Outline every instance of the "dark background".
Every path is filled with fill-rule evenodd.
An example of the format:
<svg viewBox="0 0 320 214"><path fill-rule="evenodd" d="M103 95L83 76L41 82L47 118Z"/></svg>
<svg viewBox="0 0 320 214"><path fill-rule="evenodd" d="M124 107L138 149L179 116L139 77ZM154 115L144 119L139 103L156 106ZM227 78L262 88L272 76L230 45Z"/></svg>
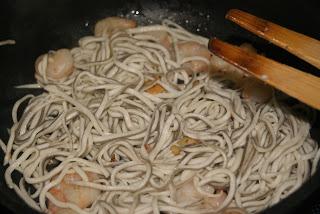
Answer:
<svg viewBox="0 0 320 214"><path fill-rule="evenodd" d="M107 16L123 16L137 20L139 24L148 24L155 23L164 18L169 18L193 32L209 37L214 36L233 43L241 43L245 41L249 41L271 58L317 75L318 70L297 58L240 28L234 24L224 19L225 13L232 8L238 8L244 10L320 40L320 3L316 0L292 1L270 0L266 1L250 0L232 0L226 1L208 0L204 1L178 0L165 1L149 0L115 0L87 1L65 0L58 1L48 0L1 0L0 5L0 40L11 39L16 40L17 44L13 46L6 46L0 47L0 125L0 138L6 141L8 137L6 129L11 126L11 109L14 102L25 94L33 91L13 89L13 86L29 83L34 83L34 62L37 56L49 50L61 48L70 48L77 45L77 41L80 37L91 34L96 21ZM320 188L320 171L313 177L304 186L291 196L266 213L320 213ZM16 213L33 213L16 195L6 187L3 177L4 167L0 166L0 200L1 212L5 213L10 212L3 206L8 207ZM312 136L319 141L320 120L318 119L312 130ZM2 163L3 155L1 151L0 158Z"/></svg>

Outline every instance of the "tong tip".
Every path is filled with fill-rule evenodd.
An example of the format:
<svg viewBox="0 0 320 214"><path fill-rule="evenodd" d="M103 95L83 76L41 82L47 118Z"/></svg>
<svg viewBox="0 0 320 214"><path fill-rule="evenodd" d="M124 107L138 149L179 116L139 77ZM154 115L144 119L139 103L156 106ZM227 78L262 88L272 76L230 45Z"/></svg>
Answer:
<svg viewBox="0 0 320 214"><path fill-rule="evenodd" d="M240 16L238 15L242 13L240 12L243 12L238 9L231 9L226 13L225 18L229 20L234 18L238 16Z"/></svg>
<svg viewBox="0 0 320 214"><path fill-rule="evenodd" d="M260 73L259 70L259 66L257 66L256 55L257 54L248 53L250 52L241 49L241 48L234 46L222 41L219 39L215 37L214 37L209 40L208 47L211 52L226 61L241 69L251 73Z"/></svg>

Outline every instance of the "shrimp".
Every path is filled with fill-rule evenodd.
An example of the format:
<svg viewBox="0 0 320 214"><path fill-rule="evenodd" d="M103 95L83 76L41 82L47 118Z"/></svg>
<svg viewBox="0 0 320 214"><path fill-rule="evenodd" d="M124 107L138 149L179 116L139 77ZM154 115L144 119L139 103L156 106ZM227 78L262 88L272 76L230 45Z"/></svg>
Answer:
<svg viewBox="0 0 320 214"><path fill-rule="evenodd" d="M190 180L184 183L177 189L176 194L176 199L177 203L189 204L194 203L200 201L202 201L200 207L204 209L214 208L218 208L223 203L227 196L227 194L223 191L222 190L217 193L217 197L209 197L198 192L194 185L193 181L191 178ZM209 192L212 191L212 187L208 186L205 186L205 191Z"/></svg>
<svg viewBox="0 0 320 214"><path fill-rule="evenodd" d="M210 61L210 59L212 54L211 53L206 46L200 44L196 42L190 41L186 42L184 42L178 43L178 52L182 59L190 57L201 57L205 59L206 60ZM210 70L210 68L209 64L204 61L200 60L190 60L192 61L185 62L182 66L189 69L193 72L206 72Z"/></svg>
<svg viewBox="0 0 320 214"><path fill-rule="evenodd" d="M97 22L95 26L94 35L97 36L101 36L105 35L109 36L118 31L119 31L137 27L137 23L133 20L126 19L118 17L108 17Z"/></svg>
<svg viewBox="0 0 320 214"><path fill-rule="evenodd" d="M50 52L47 54L47 58L48 56L46 70L45 72L48 79L55 80L61 80L65 79L73 73L74 69L74 61L71 53L70 50L66 49L58 49L60 50ZM45 55L40 55L42 56L39 56L35 63L36 77L40 74L39 68L39 64L44 60Z"/></svg>
<svg viewBox="0 0 320 214"><path fill-rule="evenodd" d="M172 48L173 48L172 44L172 40L168 33L165 31L149 31L151 32L146 32L146 34L150 35L156 39L158 40L159 44L160 44L166 48L169 52L172 52Z"/></svg>
<svg viewBox="0 0 320 214"><path fill-rule="evenodd" d="M62 202L67 202L72 203L76 205L82 209L86 208L92 204L100 194L100 190L95 189L87 187L79 186L71 183L73 182L82 180L79 174L75 173L71 173L65 175L60 184L50 189L49 192L58 200ZM56 206L49 200L48 205L49 213L54 214L71 214L75 213L72 209L60 208ZM99 179L98 175L94 173L89 172L85 174L88 176L89 181L93 181Z"/></svg>

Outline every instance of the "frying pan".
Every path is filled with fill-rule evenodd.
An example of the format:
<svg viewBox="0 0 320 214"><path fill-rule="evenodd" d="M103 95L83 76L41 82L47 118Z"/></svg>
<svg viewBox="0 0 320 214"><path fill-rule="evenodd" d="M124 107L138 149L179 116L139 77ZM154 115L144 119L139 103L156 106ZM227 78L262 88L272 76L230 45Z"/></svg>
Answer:
<svg viewBox="0 0 320 214"><path fill-rule="evenodd" d="M4 140L8 140L7 128L11 127L11 108L17 99L28 93L40 93L35 91L17 89L13 87L20 84L34 83L34 62L37 56L49 50L66 47L70 48L77 45L77 40L81 37L91 34L96 21L107 16L123 16L137 20L139 24L146 24L159 23L160 19L168 18L183 26L188 30L207 37L214 36L232 43L250 42L256 47L264 52L268 57L293 66L316 75L316 69L282 50L262 40L224 19L224 16L228 9L237 8L244 10L315 38L319 39L320 16L318 15L320 7L318 1L282 1L278 0L260 1L247 0L243 1L209 0L204 1L180 0L165 1L149 0L117 0L87 1L67 0L61 1L39 0L28 1L20 0L2 0L0 8L0 40L11 38L16 40L17 44L13 46L6 46L0 47L1 70L0 77L0 101L1 105L0 118L0 137ZM281 202L265 211L265 213L294 213L295 209L310 200L310 196L320 187L320 169L314 176L310 179L297 191ZM11 190L5 184L3 176L5 168L0 163L0 204L15 213L35 213ZM320 118L317 118L311 132L313 138L320 142L319 128L320 124ZM0 158L3 161L3 155L1 151Z"/></svg>

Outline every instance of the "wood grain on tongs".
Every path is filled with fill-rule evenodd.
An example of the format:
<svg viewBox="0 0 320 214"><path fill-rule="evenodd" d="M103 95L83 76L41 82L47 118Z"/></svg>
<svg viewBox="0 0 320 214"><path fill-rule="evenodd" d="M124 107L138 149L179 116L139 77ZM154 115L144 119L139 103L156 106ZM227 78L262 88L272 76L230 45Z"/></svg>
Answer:
<svg viewBox="0 0 320 214"><path fill-rule="evenodd" d="M236 23L242 27L261 37L282 48L304 60L318 68L320 68L320 41L314 39L307 36L293 31L273 23L240 10L236 9L232 9L226 14L226 18ZM311 24L307 22L306 24Z"/></svg>
<svg viewBox="0 0 320 214"><path fill-rule="evenodd" d="M209 49L216 55L228 62L247 72L265 82L295 98L317 109L320 109L320 78L309 74L284 64L282 64L258 54L249 52L242 49L237 46L232 45L215 38L214 38L209 41Z"/></svg>

